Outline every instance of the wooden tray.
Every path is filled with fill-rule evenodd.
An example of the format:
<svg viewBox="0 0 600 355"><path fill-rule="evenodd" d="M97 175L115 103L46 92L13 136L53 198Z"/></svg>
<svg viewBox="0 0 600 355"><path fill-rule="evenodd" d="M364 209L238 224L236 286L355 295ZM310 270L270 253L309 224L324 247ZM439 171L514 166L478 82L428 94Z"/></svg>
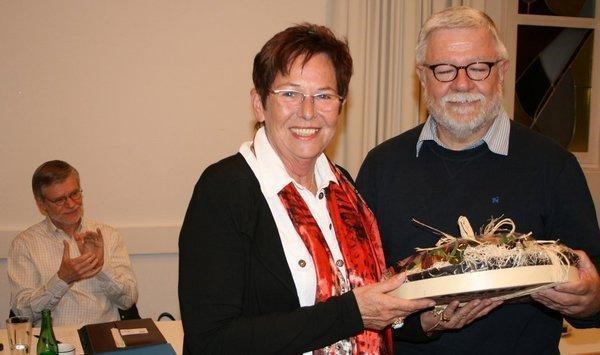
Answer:
<svg viewBox="0 0 600 355"><path fill-rule="evenodd" d="M435 300L438 305L448 304L453 300L458 300L462 303L475 299L489 298L495 300L504 300L524 296L559 283L578 280L578 272L575 266L537 265L472 272L407 282L389 294L406 299L430 298Z"/></svg>

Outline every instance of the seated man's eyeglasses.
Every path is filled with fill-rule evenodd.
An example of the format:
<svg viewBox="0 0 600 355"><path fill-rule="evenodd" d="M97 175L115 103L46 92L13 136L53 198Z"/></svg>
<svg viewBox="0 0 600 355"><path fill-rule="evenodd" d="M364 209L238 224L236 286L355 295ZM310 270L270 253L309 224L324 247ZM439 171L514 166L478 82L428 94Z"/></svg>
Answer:
<svg viewBox="0 0 600 355"><path fill-rule="evenodd" d="M493 62L475 62L462 66L456 66L452 64L446 64L446 63L431 65L423 65L432 71L436 79L441 82L449 82L454 80L457 76L459 70L464 69L468 77L469 78L474 81L481 81L486 79L490 74L493 66L501 61L501 60Z"/></svg>
<svg viewBox="0 0 600 355"><path fill-rule="evenodd" d="M293 107L299 107L307 97L311 97L313 101L316 110L324 112L328 112L340 109L340 105L344 102L344 98L332 92L324 92L313 94L306 94L300 91L289 89L280 89L278 90L270 90L269 92L275 95L281 105Z"/></svg>
<svg viewBox="0 0 600 355"><path fill-rule="evenodd" d="M51 199L44 197L46 200L58 206L63 206L67 201L67 199L70 199L77 203L81 202L82 194L82 189L78 189L66 195L57 198Z"/></svg>

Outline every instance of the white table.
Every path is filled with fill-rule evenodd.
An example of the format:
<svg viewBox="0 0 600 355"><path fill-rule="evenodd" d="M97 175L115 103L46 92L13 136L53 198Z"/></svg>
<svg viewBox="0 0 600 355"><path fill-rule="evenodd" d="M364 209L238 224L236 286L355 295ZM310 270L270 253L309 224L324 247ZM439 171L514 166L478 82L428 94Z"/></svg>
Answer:
<svg viewBox="0 0 600 355"><path fill-rule="evenodd" d="M171 345L178 355L182 355L183 341L183 331L181 321L155 321L157 326L167 341ZM55 326L53 328L56 338L61 341L75 345L76 349L76 354L83 354L77 331L81 326ZM3 355L9 353L6 329L0 329L0 341L4 346L4 350L0 352ZM35 354L37 338L33 337L32 340L32 348L29 354ZM33 333L35 334L39 334L39 328L34 328Z"/></svg>
<svg viewBox="0 0 600 355"><path fill-rule="evenodd" d="M559 347L561 354L569 355L574 354L600 354L600 329L596 328L588 329L575 329L569 326L567 335L562 337ZM182 355L183 339L183 331L181 321L161 321L155 322L157 326L166 339L172 346L178 355ZM54 328L55 334L58 339L64 342L71 343L76 346L77 354L83 354L77 333L77 329L81 326L59 326ZM0 340L4 345L4 349L0 354L9 354L7 340L6 329L0 329ZM32 353L35 353L36 338L33 338ZM39 328L34 328L34 334L39 334Z"/></svg>
<svg viewBox="0 0 600 355"><path fill-rule="evenodd" d="M182 355L183 343L183 332L182 325L181 321L162 321L158 322L155 322L167 341L171 345L178 355Z"/></svg>
<svg viewBox="0 0 600 355"><path fill-rule="evenodd" d="M576 329L568 325L567 332L566 334L562 336L559 346L560 354L600 354L600 328Z"/></svg>

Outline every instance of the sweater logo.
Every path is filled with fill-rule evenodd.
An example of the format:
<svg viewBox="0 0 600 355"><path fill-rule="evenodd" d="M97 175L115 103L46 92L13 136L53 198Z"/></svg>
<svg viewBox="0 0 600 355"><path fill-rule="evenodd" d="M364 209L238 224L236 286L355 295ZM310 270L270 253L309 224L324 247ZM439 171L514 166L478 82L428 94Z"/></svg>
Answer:
<svg viewBox="0 0 600 355"><path fill-rule="evenodd" d="M500 196L493 196L491 199L492 204L499 204L500 202Z"/></svg>

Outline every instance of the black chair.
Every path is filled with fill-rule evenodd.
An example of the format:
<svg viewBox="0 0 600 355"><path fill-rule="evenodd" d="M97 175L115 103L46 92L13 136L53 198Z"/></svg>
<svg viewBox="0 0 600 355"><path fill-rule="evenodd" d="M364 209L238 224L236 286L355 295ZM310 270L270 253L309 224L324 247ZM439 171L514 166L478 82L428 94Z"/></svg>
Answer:
<svg viewBox="0 0 600 355"><path fill-rule="evenodd" d="M136 304L134 303L129 309L123 310L122 309L118 309L120 319L123 320L137 319L141 319ZM13 317L16 315L15 314L11 308L9 311L9 317Z"/></svg>
<svg viewBox="0 0 600 355"><path fill-rule="evenodd" d="M159 321L163 318L167 318L173 321L175 320L174 316L170 313L168 312L163 312L158 316L157 321Z"/></svg>
<svg viewBox="0 0 600 355"><path fill-rule="evenodd" d="M124 310L120 309L118 310L121 321L122 320L141 319L137 307L138 306L134 303L129 309Z"/></svg>

